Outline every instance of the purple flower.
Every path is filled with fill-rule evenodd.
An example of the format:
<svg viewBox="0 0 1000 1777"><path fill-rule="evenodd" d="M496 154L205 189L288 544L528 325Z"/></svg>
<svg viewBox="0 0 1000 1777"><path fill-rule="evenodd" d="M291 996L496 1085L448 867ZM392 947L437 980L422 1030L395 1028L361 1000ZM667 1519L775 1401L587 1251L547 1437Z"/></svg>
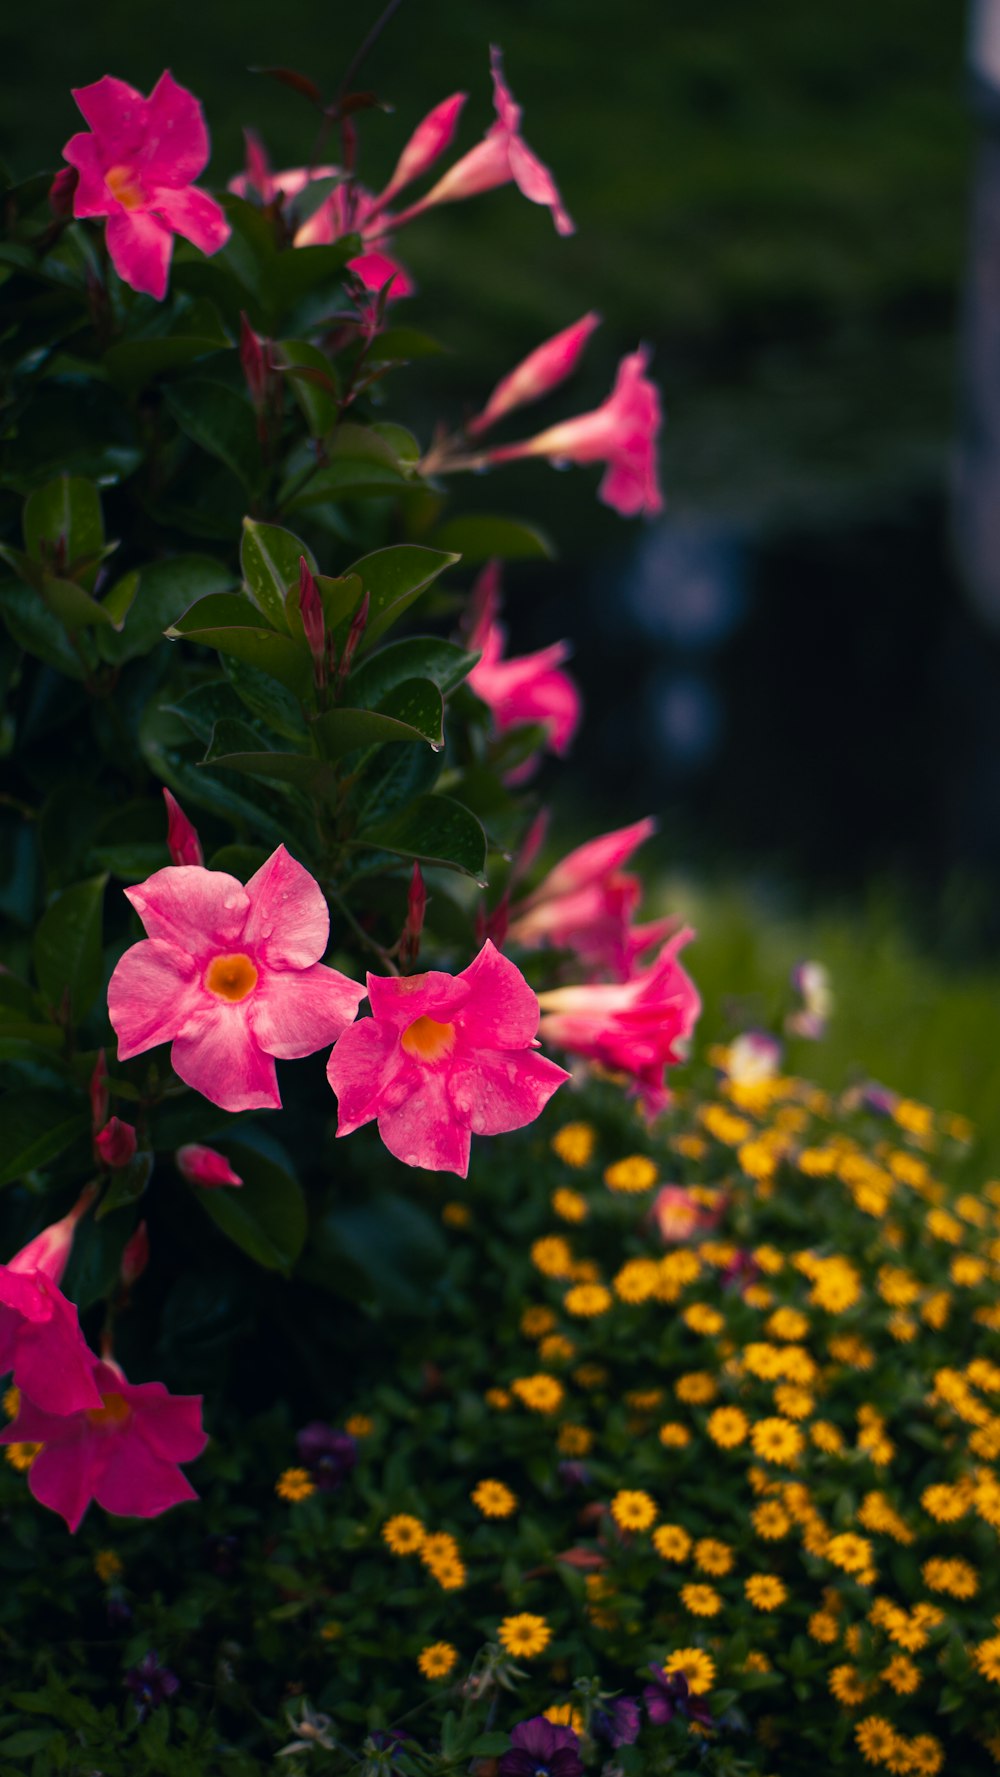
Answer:
<svg viewBox="0 0 1000 1777"><path fill-rule="evenodd" d="M339 1487L356 1465L358 1458L358 1443L350 1434L314 1420L297 1433L296 1444L300 1460L309 1471L320 1491L334 1491Z"/></svg>
<svg viewBox="0 0 1000 1777"><path fill-rule="evenodd" d="M175 1675L160 1664L155 1650L150 1650L137 1665L127 1672L123 1681L134 1697L138 1719L144 1722L150 1713L174 1695L179 1688L179 1681Z"/></svg>
<svg viewBox="0 0 1000 1777"><path fill-rule="evenodd" d="M643 1695L650 1721L657 1725L666 1724L677 1715L706 1727L713 1726L713 1718L708 1707L691 1693L686 1675L680 1671L668 1674L661 1668L651 1663L649 1668L654 1680L644 1688Z"/></svg>
<svg viewBox="0 0 1000 1777"><path fill-rule="evenodd" d="M592 1731L597 1738L614 1748L634 1744L638 1737L641 1724L640 1708L636 1699L623 1696L610 1701L607 1707L595 1710L592 1717Z"/></svg>
<svg viewBox="0 0 1000 1777"><path fill-rule="evenodd" d="M499 1777L583 1777L583 1766L578 1754L579 1738L571 1728L550 1723L544 1716L538 1716L517 1725L511 1735L511 1746L502 1756L499 1763Z"/></svg>
<svg viewBox="0 0 1000 1777"><path fill-rule="evenodd" d="M590 1471L584 1463L576 1460L562 1460L557 1466L557 1474L564 1486L570 1489L589 1486L590 1482Z"/></svg>

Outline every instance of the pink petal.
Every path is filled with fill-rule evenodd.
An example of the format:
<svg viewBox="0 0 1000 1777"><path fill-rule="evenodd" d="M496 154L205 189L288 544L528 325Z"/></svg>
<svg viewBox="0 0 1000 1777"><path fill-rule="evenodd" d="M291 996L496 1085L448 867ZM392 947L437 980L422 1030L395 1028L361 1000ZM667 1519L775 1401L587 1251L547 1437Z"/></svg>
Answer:
<svg viewBox="0 0 1000 1777"><path fill-rule="evenodd" d="M563 894L616 870L631 857L632 853L656 832L656 821L648 817L600 836L573 850L552 870L532 897L531 901Z"/></svg>
<svg viewBox="0 0 1000 1777"><path fill-rule="evenodd" d="M105 167L131 160L141 149L147 129L147 101L142 94L122 80L106 75L94 84L72 91L74 100L97 139Z"/></svg>
<svg viewBox="0 0 1000 1777"><path fill-rule="evenodd" d="M250 910L243 933L244 944L260 947L270 968L305 969L322 959L329 937L329 909L318 883L287 851L281 844L247 883L245 893L249 899Z"/></svg>
<svg viewBox="0 0 1000 1777"><path fill-rule="evenodd" d="M575 233L575 224L562 202L558 188L550 171L540 159L519 136L511 139L509 147L509 163L512 177L522 194L532 202L549 208L558 234L565 236Z"/></svg>
<svg viewBox="0 0 1000 1777"><path fill-rule="evenodd" d="M152 184L179 187L187 185L201 173L209 158L209 139L201 105L189 91L178 84L169 71L164 71L152 91L146 105L147 131L140 160Z"/></svg>
<svg viewBox="0 0 1000 1777"><path fill-rule="evenodd" d="M28 1487L38 1502L63 1516L71 1532L76 1531L95 1492L103 1466L104 1454L96 1444L96 1439L79 1437L71 1443L57 1444L47 1441L28 1472Z"/></svg>
<svg viewBox="0 0 1000 1777"><path fill-rule="evenodd" d="M503 134L494 135L490 133L449 168L425 197L395 216L393 227L440 203L460 201L509 183L512 178L507 140Z"/></svg>
<svg viewBox="0 0 1000 1777"><path fill-rule="evenodd" d="M494 424L506 413L542 397L572 374L592 332L600 323L600 316L592 311L536 348L496 385L480 415L469 424L468 431L475 436Z"/></svg>
<svg viewBox="0 0 1000 1777"><path fill-rule="evenodd" d="M423 175L452 142L467 95L457 92L441 102L421 121L405 146L390 180L378 198L380 207L394 194Z"/></svg>
<svg viewBox="0 0 1000 1777"><path fill-rule="evenodd" d="M193 865L170 866L153 873L145 882L123 891L140 917L150 938L167 942L192 958L204 961L241 943L250 908L249 892L234 876Z"/></svg>
<svg viewBox="0 0 1000 1777"><path fill-rule="evenodd" d="M184 1082L227 1111L281 1107L274 1059L262 1051L251 1032L247 1000L233 1004L222 1003L201 1007L173 1043L170 1060L175 1071Z"/></svg>
<svg viewBox="0 0 1000 1777"><path fill-rule="evenodd" d="M137 291L162 301L166 293L173 238L169 229L156 218L145 211L118 209L109 215L106 236L108 251L115 269L124 282Z"/></svg>
<svg viewBox="0 0 1000 1777"><path fill-rule="evenodd" d="M106 163L100 153L96 138L91 133L81 132L69 139L62 152L64 157L78 172L78 180L73 196L73 215L78 218L108 215L117 205L105 183Z"/></svg>
<svg viewBox="0 0 1000 1777"><path fill-rule="evenodd" d="M381 1104L378 1115L379 1134L389 1152L406 1165L428 1169L453 1171L462 1177L467 1177L471 1142L470 1124L457 1116L448 1088L448 1072L429 1068L413 1069L419 1076L405 1100L398 1105Z"/></svg>
<svg viewBox="0 0 1000 1777"><path fill-rule="evenodd" d="M348 1135L377 1116L387 1073L394 1061L402 1061L416 1073L415 1064L407 1061L399 1047L397 1030L372 1018L364 1018L347 1028L337 1042L327 1062L327 1079L338 1100L338 1136Z"/></svg>
<svg viewBox="0 0 1000 1777"><path fill-rule="evenodd" d="M506 1055L495 1051L465 1050L450 1072L449 1091L456 1109L477 1135L495 1135L524 1127L536 1119L555 1092L570 1076L564 1069L532 1050Z"/></svg>
<svg viewBox="0 0 1000 1777"><path fill-rule="evenodd" d="M51 1314L51 1297L40 1288L34 1275L27 1275L4 1266L0 1268L0 1302L20 1320L47 1322Z"/></svg>
<svg viewBox="0 0 1000 1777"><path fill-rule="evenodd" d="M218 251L229 238L231 227L220 204L214 197L194 186L178 190L163 186L156 186L150 199L150 209L165 221L172 230L190 241L206 255L211 255Z"/></svg>
<svg viewBox="0 0 1000 1777"><path fill-rule="evenodd" d="M353 1021L366 990L333 968L317 963L308 969L264 973L251 999L249 1017L255 1039L266 1053L284 1059L301 1058L335 1042Z"/></svg>
<svg viewBox="0 0 1000 1777"><path fill-rule="evenodd" d="M414 294L416 286L400 262L381 252L371 250L348 261L348 267L369 291L380 292L386 284L391 284L387 300L394 301Z"/></svg>
<svg viewBox="0 0 1000 1777"><path fill-rule="evenodd" d="M242 1186L243 1180L234 1171L227 1158L216 1150L201 1144L187 1144L176 1151L175 1162L181 1174L187 1182L205 1189Z"/></svg>
<svg viewBox="0 0 1000 1777"><path fill-rule="evenodd" d="M194 1014L204 998L198 982L198 967L184 951L158 939L140 941L125 952L113 971L108 988L108 1015L118 1038L118 1059L125 1060L174 1038L187 1019Z"/></svg>
<svg viewBox="0 0 1000 1777"><path fill-rule="evenodd" d="M135 1422L144 1441L153 1452L163 1459L175 1462L191 1461L202 1453L208 1440L202 1424L202 1396L171 1395L161 1381L128 1386L127 1399L136 1416Z"/></svg>
<svg viewBox="0 0 1000 1777"><path fill-rule="evenodd" d="M101 1406L101 1397L93 1379L94 1359L80 1331L77 1308L53 1287L49 1287L52 1300L52 1319L42 1323L24 1322L17 1340L13 1374L15 1384L25 1398L44 1410L56 1415L65 1415Z"/></svg>
<svg viewBox="0 0 1000 1777"><path fill-rule="evenodd" d="M464 1040L474 1048L522 1049L534 1044L539 1022L539 1007L537 997L515 964L497 950L492 941L487 940L476 958L457 978L469 988L469 1003L462 1011L461 1026Z"/></svg>
<svg viewBox="0 0 1000 1777"><path fill-rule="evenodd" d="M124 1433L109 1434L107 1458L94 1487L94 1498L103 1509L116 1515L149 1518L157 1516L177 1504L197 1499L198 1495L174 1462L162 1458L149 1449L139 1433L130 1426Z"/></svg>
<svg viewBox="0 0 1000 1777"><path fill-rule="evenodd" d="M429 1016L440 1022L451 1021L466 1003L469 997L469 990L463 976L455 977L441 971L429 971L406 977L381 977L368 973L367 990L373 1016L376 1021L387 1023L400 1032L420 1017Z"/></svg>

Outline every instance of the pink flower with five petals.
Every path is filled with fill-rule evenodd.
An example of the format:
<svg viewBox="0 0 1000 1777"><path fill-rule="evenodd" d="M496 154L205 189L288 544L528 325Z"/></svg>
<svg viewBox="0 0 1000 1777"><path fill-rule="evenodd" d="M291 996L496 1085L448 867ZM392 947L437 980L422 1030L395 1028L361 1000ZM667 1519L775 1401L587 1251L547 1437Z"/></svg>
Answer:
<svg viewBox="0 0 1000 1777"><path fill-rule="evenodd" d="M94 1199L95 1187L85 1190L69 1214L40 1232L5 1265L0 1266L0 1375L13 1371L14 1383L24 1397L52 1414L64 1414L101 1404L90 1372L94 1359L81 1334L77 1310L58 1287L71 1251L76 1224Z"/></svg>
<svg viewBox="0 0 1000 1777"><path fill-rule="evenodd" d="M116 966L109 985L109 1014L119 1040L119 1060L126 1060L164 1042L172 1042L171 1063L181 1079L226 1111L281 1107L274 1059L302 1058L335 1041L355 1016L365 988L320 961L329 937L329 911L317 881L280 846L244 887L234 876L196 866L168 866L125 893L142 920L149 937L128 949Z"/></svg>
<svg viewBox="0 0 1000 1777"><path fill-rule="evenodd" d="M549 946L572 949L581 962L596 975L622 980L630 978L643 953L670 935L678 922L668 917L639 926L631 924L643 890L638 877L621 869L632 853L655 832L655 820L647 818L589 841L563 858L530 895L513 909L509 931L512 941L530 948Z"/></svg>
<svg viewBox="0 0 1000 1777"><path fill-rule="evenodd" d="M206 254L215 254L227 241L231 228L218 201L192 183L207 165L210 143L200 103L165 71L147 98L125 82L108 75L90 86L73 90L73 96L90 129L72 136L61 152L78 174L72 209L77 218L108 217L106 238L109 255L120 277L135 289L162 300L166 292L174 235L179 233Z"/></svg>
<svg viewBox="0 0 1000 1777"><path fill-rule="evenodd" d="M336 1043L326 1074L339 1103L338 1136L345 1136L375 1118L385 1147L404 1164L467 1175L471 1136L507 1133L533 1121L568 1074L537 1052L538 999L515 965L487 941L474 961L456 977L436 970L403 978L367 977L372 1016L353 1024Z"/></svg>

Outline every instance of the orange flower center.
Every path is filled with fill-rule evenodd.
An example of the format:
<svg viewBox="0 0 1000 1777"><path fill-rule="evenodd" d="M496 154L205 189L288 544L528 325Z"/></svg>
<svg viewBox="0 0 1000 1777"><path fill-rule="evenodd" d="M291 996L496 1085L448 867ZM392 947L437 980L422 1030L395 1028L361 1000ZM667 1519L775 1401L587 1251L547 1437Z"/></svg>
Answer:
<svg viewBox="0 0 1000 1777"><path fill-rule="evenodd" d="M210 965L205 979L207 988L217 996L230 1002L239 1002L246 998L257 984L258 970L245 953L216 957Z"/></svg>
<svg viewBox="0 0 1000 1777"><path fill-rule="evenodd" d="M145 201L145 195L139 176L133 167L124 164L111 167L105 174L105 182L113 198L127 210L133 210L141 206Z"/></svg>
<svg viewBox="0 0 1000 1777"><path fill-rule="evenodd" d="M132 1410L122 1395L116 1391L102 1396L103 1406L98 1409L87 1410L87 1418L92 1425L108 1430L113 1430L129 1418Z"/></svg>
<svg viewBox="0 0 1000 1777"><path fill-rule="evenodd" d="M401 1046L407 1054L416 1059L428 1062L436 1062L450 1053L455 1044L455 1027L453 1023L443 1023L423 1015L407 1027L401 1038Z"/></svg>

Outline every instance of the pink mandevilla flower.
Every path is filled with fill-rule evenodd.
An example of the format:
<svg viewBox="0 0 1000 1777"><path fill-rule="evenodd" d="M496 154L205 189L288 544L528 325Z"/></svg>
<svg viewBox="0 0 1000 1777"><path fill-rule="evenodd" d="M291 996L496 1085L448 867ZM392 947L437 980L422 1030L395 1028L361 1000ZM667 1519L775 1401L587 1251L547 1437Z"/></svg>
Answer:
<svg viewBox="0 0 1000 1777"><path fill-rule="evenodd" d="M539 996L543 1015L539 1029L546 1040L607 1069L627 1075L648 1117L656 1116L670 1100L664 1084L665 1067L684 1059L684 1047L700 1012L700 998L694 985L677 960L677 951L695 935L686 927L674 935L665 945L654 964L622 984L593 984L559 988Z"/></svg>
<svg viewBox="0 0 1000 1777"><path fill-rule="evenodd" d="M281 1107L274 1060L304 1057L334 1041L354 1017L365 989L321 961L329 936L329 911L317 881L280 846L244 887L234 876L196 866L169 866L125 893L142 920L149 937L129 948L116 966L109 985L109 1014L119 1040L119 1059L125 1060L165 1042L172 1042L171 1063L181 1079L227 1111Z"/></svg>
<svg viewBox="0 0 1000 1777"><path fill-rule="evenodd" d="M187 1144L176 1151L175 1162L183 1178L190 1183L206 1189L212 1189L224 1186L235 1187L242 1186L243 1180L233 1169L227 1158L218 1151L202 1144Z"/></svg>
<svg viewBox="0 0 1000 1777"><path fill-rule="evenodd" d="M506 1133L532 1122L567 1076L565 1070L537 1053L538 1000L518 969L487 941L473 962L455 978L438 970L403 978L367 977L372 1017L359 1020L337 1041L326 1071L339 1105L338 1136L344 1136L376 1118L385 1147L404 1164L467 1175L471 1136Z"/></svg>
<svg viewBox="0 0 1000 1777"><path fill-rule="evenodd" d="M636 927L631 923L643 891L639 877L620 869L635 850L655 833L655 820L647 818L584 843L560 861L532 893L513 909L508 935L515 943L531 948L546 946L570 949L588 969L599 975L627 981L633 974L641 954L676 930L676 921L668 917Z"/></svg>
<svg viewBox="0 0 1000 1777"><path fill-rule="evenodd" d="M107 75L90 86L73 90L73 96L91 130L73 135L61 151L80 176L72 199L76 218L107 217L106 241L110 258L123 281L161 301L166 292L174 235L181 234L208 256L217 252L230 236L230 226L218 201L192 183L208 164L209 139L200 103L165 71L147 98L125 82Z"/></svg>
<svg viewBox="0 0 1000 1777"><path fill-rule="evenodd" d="M569 462L580 464L602 462L607 466L599 488L599 499L624 516L656 515L664 505L658 482L657 443L662 417L659 389L645 374L649 358L647 348L641 348L622 359L611 394L599 408L558 423L530 439L491 448L486 454L486 461L495 464L541 455L554 463Z"/></svg>
<svg viewBox="0 0 1000 1777"><path fill-rule="evenodd" d="M575 683L561 668L570 652L564 641L530 654L504 659L505 629L496 619L499 590L498 568L491 562L480 577L474 596L479 606L479 617L469 638L469 649L480 650L482 657L467 678L471 688L489 707L499 734L521 724L538 723L546 726L548 747L559 756L565 756L581 720L581 699ZM509 781L518 781L530 773L533 761L528 761L511 774Z"/></svg>
<svg viewBox="0 0 1000 1777"><path fill-rule="evenodd" d="M199 1497L177 1466L199 1456L208 1441L201 1422L202 1396L171 1396L161 1382L131 1385L116 1362L91 1357L94 1404L80 1410L56 1415L22 1398L17 1417L0 1436L0 1444L28 1442L43 1445L28 1471L28 1486L37 1501L62 1515L71 1531L76 1531L92 1498L113 1515L152 1518L179 1503Z"/></svg>
<svg viewBox="0 0 1000 1777"><path fill-rule="evenodd" d="M592 311L580 320L549 339L532 352L496 385L481 413L468 423L467 430L470 436L478 436L514 409L540 399L572 374L592 332L600 323L600 316Z"/></svg>
<svg viewBox="0 0 1000 1777"><path fill-rule="evenodd" d="M14 1383L24 1397L53 1414L64 1414L101 1405L91 1374L92 1357L80 1330L77 1310L58 1287L71 1251L76 1224L94 1199L95 1188L87 1188L69 1214L43 1230L0 1269L0 1375L13 1371Z"/></svg>
<svg viewBox="0 0 1000 1777"><path fill-rule="evenodd" d="M650 1206L649 1217L664 1244L682 1244L690 1241L718 1220L696 1202L689 1190L680 1185L663 1185Z"/></svg>

